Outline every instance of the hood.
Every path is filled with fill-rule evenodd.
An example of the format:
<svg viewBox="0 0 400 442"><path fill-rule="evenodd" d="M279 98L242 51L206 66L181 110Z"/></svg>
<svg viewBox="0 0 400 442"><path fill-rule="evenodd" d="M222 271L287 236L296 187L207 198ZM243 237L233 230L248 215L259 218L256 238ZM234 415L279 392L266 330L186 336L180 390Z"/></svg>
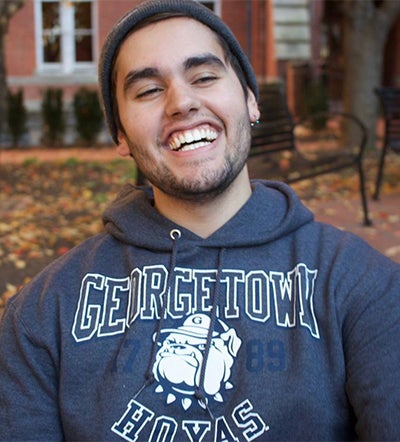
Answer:
<svg viewBox="0 0 400 442"><path fill-rule="evenodd" d="M171 247L170 230L178 228L183 233L180 248L198 246L224 248L247 247L270 242L288 234L313 220L313 215L301 202L290 187L286 184L272 181L252 180L253 194L241 209L223 226L206 239L201 238L192 232L177 225L160 214L154 207L153 193L151 187L137 187L130 185L126 185L115 200L104 212L103 220L106 231L121 242L143 248L156 251L169 251Z"/></svg>

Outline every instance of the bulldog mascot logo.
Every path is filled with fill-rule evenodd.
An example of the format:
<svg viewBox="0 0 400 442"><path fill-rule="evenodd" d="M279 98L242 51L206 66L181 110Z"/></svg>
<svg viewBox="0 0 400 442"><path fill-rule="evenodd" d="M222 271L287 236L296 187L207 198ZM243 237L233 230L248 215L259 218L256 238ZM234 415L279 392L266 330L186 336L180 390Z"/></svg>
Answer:
<svg viewBox="0 0 400 442"><path fill-rule="evenodd" d="M167 404L180 400L182 407L186 410L190 407L194 398L195 389L199 386L200 375L210 322L210 318L204 314L194 314L187 317L182 324L174 328L162 329L161 334L162 338L156 357L153 372L159 384L155 392L167 394ZM229 381L232 367L241 345L242 340L238 337L235 330L217 318L212 336L210 349L206 364L204 384L204 391L207 401L211 398L219 402L223 402L222 392L234 387Z"/></svg>

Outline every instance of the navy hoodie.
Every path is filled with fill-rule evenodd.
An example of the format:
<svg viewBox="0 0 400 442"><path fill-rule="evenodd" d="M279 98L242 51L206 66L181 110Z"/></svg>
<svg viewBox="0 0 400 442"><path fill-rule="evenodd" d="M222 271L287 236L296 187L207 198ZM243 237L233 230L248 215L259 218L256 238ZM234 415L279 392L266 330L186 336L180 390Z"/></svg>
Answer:
<svg viewBox="0 0 400 442"><path fill-rule="evenodd" d="M373 440L400 440L400 266L375 251L358 237L317 222L288 186L278 183L254 180L252 197L231 220L205 240L166 219L154 209L151 190L127 186L104 214L105 232L89 239L50 265L9 302L0 329L0 440L141 441L180 441Z"/></svg>

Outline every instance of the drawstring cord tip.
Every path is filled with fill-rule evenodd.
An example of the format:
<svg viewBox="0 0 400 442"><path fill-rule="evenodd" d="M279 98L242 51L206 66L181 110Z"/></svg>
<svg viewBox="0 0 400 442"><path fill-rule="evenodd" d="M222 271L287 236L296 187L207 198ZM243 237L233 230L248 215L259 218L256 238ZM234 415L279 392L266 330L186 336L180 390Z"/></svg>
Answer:
<svg viewBox="0 0 400 442"><path fill-rule="evenodd" d="M146 373L145 377L145 381L138 391L137 392L133 397L134 400L138 398L145 388L152 384L153 383L155 379L152 373Z"/></svg>
<svg viewBox="0 0 400 442"><path fill-rule="evenodd" d="M198 388L197 388L195 392L195 397L197 400L199 404L208 414L211 420L214 421L215 419L213 413L212 413L210 408L208 405L208 401L206 397L204 395L202 391Z"/></svg>

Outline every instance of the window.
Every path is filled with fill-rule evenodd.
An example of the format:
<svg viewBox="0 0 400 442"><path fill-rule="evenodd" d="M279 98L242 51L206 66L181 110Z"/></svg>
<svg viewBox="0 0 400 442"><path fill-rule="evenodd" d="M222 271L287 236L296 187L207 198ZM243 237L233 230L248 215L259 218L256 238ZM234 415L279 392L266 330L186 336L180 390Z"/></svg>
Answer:
<svg viewBox="0 0 400 442"><path fill-rule="evenodd" d="M220 8L220 0L198 0L198 1L206 6L213 11L218 15L222 14L221 13Z"/></svg>
<svg viewBox="0 0 400 442"><path fill-rule="evenodd" d="M35 6L36 44L37 49L36 54L37 69L39 73L55 72L62 74L72 74L84 70L94 73L96 69L97 43L96 37L97 27L97 10L95 0L34 0ZM221 0L198 0L220 15Z"/></svg>
<svg viewBox="0 0 400 442"><path fill-rule="evenodd" d="M94 68L95 57L94 50L93 0L57 0L36 0L35 5L37 54L37 63L39 71L57 71L61 73L70 73L83 68Z"/></svg>

